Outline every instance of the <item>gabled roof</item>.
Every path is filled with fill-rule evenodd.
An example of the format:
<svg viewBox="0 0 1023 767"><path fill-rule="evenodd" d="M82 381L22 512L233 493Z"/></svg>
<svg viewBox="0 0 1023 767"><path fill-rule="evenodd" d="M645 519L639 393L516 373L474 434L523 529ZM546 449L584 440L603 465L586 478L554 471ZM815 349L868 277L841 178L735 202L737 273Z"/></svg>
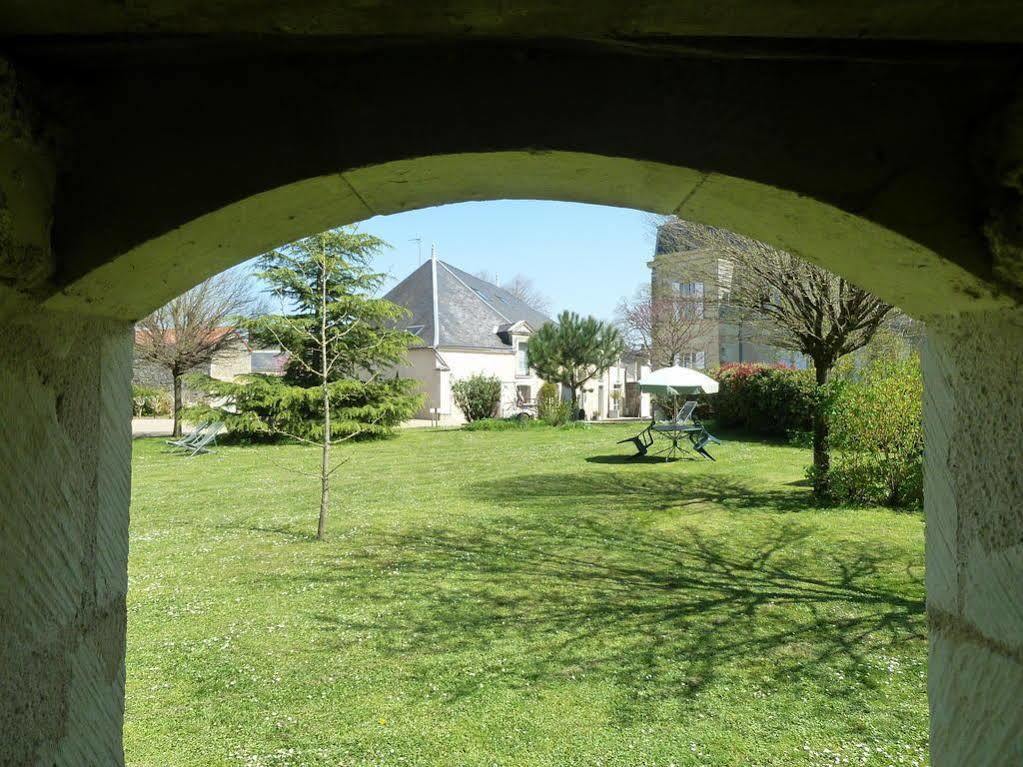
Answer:
<svg viewBox="0 0 1023 767"><path fill-rule="evenodd" d="M402 326L418 335L427 346L510 349L509 330L518 331L521 323L525 323L524 331L535 330L552 320L523 302L501 287L491 284L440 260L436 261L436 295L433 288L434 261L430 260L419 267L386 294L385 298L408 309L411 315Z"/></svg>

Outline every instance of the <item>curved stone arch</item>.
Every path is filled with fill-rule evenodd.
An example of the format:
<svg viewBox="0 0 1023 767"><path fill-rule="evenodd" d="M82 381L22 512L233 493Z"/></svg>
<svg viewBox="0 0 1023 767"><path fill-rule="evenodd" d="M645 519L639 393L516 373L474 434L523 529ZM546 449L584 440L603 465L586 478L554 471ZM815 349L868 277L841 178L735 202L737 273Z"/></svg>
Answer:
<svg viewBox="0 0 1023 767"><path fill-rule="evenodd" d="M991 285L928 248L871 221L806 196L731 176L639 160L565 151L504 151L440 155L406 159L303 180L260 193L199 217L114 258L70 282L46 300L48 307L126 320L137 319L207 277L272 248L314 232L383 215L449 203L501 199L548 199L620 206L679 216L735 231L780 247L836 272L918 317L997 308L1012 303Z"/></svg>

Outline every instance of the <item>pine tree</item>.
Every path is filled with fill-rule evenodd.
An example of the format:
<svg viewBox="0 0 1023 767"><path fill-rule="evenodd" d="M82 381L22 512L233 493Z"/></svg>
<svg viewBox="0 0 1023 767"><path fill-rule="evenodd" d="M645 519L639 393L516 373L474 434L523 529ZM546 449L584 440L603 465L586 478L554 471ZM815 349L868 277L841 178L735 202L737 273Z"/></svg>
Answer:
<svg viewBox="0 0 1023 767"><path fill-rule="evenodd" d="M573 414L578 411L578 393L582 385L592 378L601 374L614 365L624 352L624 343L616 327L591 317L583 318L573 312L564 311L558 318L557 323L547 323L530 336L528 347L529 366L545 381L560 383L570 388Z"/></svg>
<svg viewBox="0 0 1023 767"><path fill-rule="evenodd" d="M409 346L418 340L414 335L394 327L407 310L386 300L373 297L385 276L370 270L372 257L387 245L380 239L350 227L316 234L261 256L257 276L270 284L273 294L283 303L284 313L253 318L246 324L254 338L277 345L289 355L283 377L253 376L241 383L207 382L207 392L228 399L217 411L230 428L256 435L282 436L319 447L320 506L317 538L324 539L330 506L330 479L344 461L333 466L332 447L338 442L383 432L414 415L422 400L412 379L384 378L380 375L404 359Z"/></svg>

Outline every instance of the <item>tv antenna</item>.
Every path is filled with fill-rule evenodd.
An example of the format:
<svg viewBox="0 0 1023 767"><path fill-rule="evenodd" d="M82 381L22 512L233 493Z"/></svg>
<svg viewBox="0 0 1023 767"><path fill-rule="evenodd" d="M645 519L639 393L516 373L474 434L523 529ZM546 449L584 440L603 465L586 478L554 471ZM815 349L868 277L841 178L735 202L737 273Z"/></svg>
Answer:
<svg viewBox="0 0 1023 767"><path fill-rule="evenodd" d="M409 240L411 242L416 242L418 246L418 265L421 266L422 264L422 238L418 236Z"/></svg>

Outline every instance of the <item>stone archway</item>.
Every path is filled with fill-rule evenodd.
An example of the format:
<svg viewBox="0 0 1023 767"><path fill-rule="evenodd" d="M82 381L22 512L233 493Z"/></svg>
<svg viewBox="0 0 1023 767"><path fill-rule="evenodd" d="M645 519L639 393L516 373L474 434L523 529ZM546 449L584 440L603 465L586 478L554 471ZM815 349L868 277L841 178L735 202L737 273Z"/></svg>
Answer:
<svg viewBox="0 0 1023 767"><path fill-rule="evenodd" d="M16 39L9 47L25 77L17 87L5 78L0 153L2 204L0 415L5 427L0 446L0 576L3 620L0 731L17 734L0 745L0 763L72 765L120 763L130 454L128 419L131 320L215 271L304 233L371 215L465 199L540 197L629 205L732 228L819 261L929 321L926 382L927 593L931 625L932 756L935 767L1014 765L1023 753L1022 647L1023 495L1018 466L1023 430L1023 314L1019 308L1017 119L1012 119L1018 57L1012 50L915 48L890 42L865 47L738 41L624 39L590 30L554 46L534 27L501 41L417 40L167 42L153 47L109 42L91 50ZM417 130L406 124L408 110L430 116ZM348 103L328 100L347 87ZM48 27L34 16L29 30Z"/></svg>
<svg viewBox="0 0 1023 767"><path fill-rule="evenodd" d="M868 220L806 196L731 176L625 158L556 151L514 151L433 156L396 161L305 180L267 191L206 214L109 260L65 285L43 301L47 308L124 319L138 318L207 277L248 258L309 233L382 215L455 202L512 198L587 202L666 213L733 230L779 246L847 277L921 319L937 313L995 310L1014 303L994 286L928 248Z"/></svg>

